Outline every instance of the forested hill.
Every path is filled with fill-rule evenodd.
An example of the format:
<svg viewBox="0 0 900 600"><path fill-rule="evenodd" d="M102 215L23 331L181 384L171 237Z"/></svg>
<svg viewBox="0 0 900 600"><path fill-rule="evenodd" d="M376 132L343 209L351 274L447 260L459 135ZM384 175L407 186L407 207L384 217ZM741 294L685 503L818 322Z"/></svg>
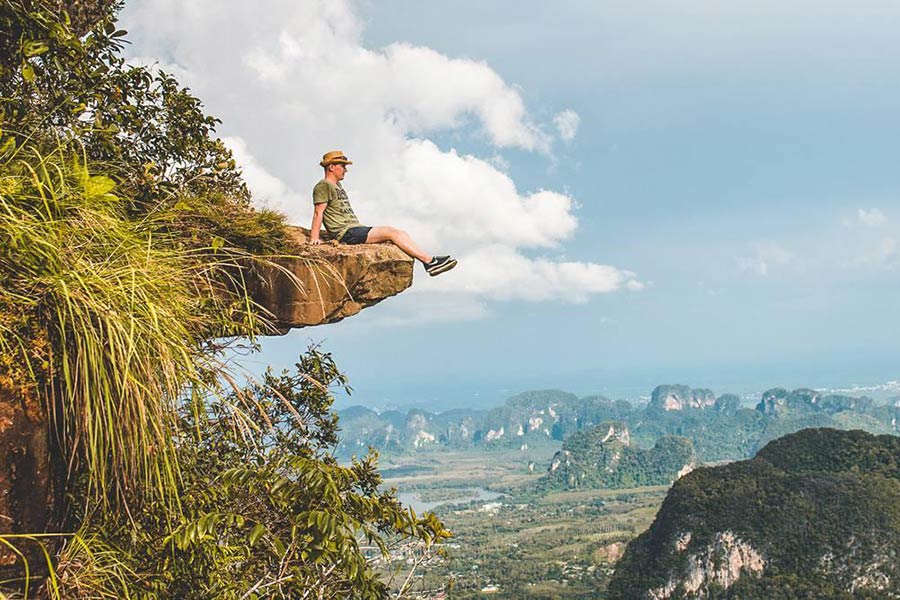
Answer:
<svg viewBox="0 0 900 600"><path fill-rule="evenodd" d="M635 446L651 449L663 436L678 435L691 439L699 461L733 460L752 456L769 441L807 427L855 428L881 434L900 432L900 407L896 403L878 404L870 398L821 393L810 389L787 390L775 387L765 393L755 408L743 407L739 398L732 394L716 395L710 390L678 385L661 385L654 390L647 406L638 408L626 401L609 399L598 395L579 398L573 394L555 390L530 391L508 399L504 405L488 410L456 410L437 414L422 410L377 412L366 407L356 406L340 412L342 431L338 452L346 456L363 453L370 446L389 451L414 451L448 447L522 446L537 437L561 440L575 432L589 429L609 420L625 423Z"/></svg>
<svg viewBox="0 0 900 600"><path fill-rule="evenodd" d="M695 456L690 440L677 436L662 436L651 449L641 449L630 444L630 435L625 423L611 421L587 430L574 433L566 438L562 448L552 459L548 472L538 485L545 489L573 489L582 487L623 488L653 485L668 485L693 468Z"/></svg>
<svg viewBox="0 0 900 600"><path fill-rule="evenodd" d="M714 598L900 598L900 501L900 437L830 429L808 429L769 443L754 459L697 470L675 482L650 529L631 541L608 588L612 599L705 597Z"/></svg>

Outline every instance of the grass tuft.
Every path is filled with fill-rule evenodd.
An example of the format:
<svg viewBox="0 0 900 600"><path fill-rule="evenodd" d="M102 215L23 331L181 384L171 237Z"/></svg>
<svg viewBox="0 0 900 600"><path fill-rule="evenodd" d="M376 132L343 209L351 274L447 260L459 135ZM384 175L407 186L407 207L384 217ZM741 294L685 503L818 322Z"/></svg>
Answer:
<svg viewBox="0 0 900 600"><path fill-rule="evenodd" d="M178 468L173 446L175 406L187 394L213 393L217 385L216 347L207 340L228 336L251 335L266 328L259 311L243 293L243 267L250 255L211 240L211 246L188 246L176 235L150 221L130 219L111 178L90 173L83 159L59 147L46 153L26 147L0 163L0 315L16 315L32 329L25 333L0 318L0 354L22 356L36 383L44 382L44 394L69 457L69 472L89 474L88 494L102 503L149 495L176 503ZM43 355L29 351L36 330L50 350Z"/></svg>

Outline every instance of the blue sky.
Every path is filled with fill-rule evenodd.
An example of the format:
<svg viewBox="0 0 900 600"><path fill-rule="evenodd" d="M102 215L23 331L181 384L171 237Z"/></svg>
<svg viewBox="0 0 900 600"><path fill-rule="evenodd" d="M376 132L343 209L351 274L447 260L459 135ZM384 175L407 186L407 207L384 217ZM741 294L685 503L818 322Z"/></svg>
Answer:
<svg viewBox="0 0 900 600"><path fill-rule="evenodd" d="M353 380L356 402L377 406L417 403L433 408L494 402L523 389L542 387L636 396L665 381L711 386L718 391L747 391L780 385L830 386L898 379L900 235L900 101L900 6L886 2L644 2L452 2L272 2L265 17L249 23L240 2L187 9L170 0L130 2L123 15L136 60L155 61L174 71L224 122L220 129L244 162L253 191L306 226L308 193L318 176L313 159L335 146L357 161L346 182L360 217L398 222L428 243L460 254L461 266L435 283L418 270L413 290L336 325L300 330L266 343L249 364L286 366L308 342L322 342ZM571 140L554 122L564 113L577 113L577 130ZM448 171L472 173L477 185L466 187L441 178ZM465 221L453 207L458 201L477 222ZM535 205L548 206L546 216L536 216Z"/></svg>

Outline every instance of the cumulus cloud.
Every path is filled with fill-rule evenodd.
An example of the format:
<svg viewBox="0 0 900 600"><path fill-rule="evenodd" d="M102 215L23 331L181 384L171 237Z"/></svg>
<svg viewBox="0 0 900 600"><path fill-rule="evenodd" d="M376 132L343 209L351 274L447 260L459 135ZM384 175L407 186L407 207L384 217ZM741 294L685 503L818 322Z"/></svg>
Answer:
<svg viewBox="0 0 900 600"><path fill-rule="evenodd" d="M245 181L253 193L254 204L283 212L287 212L304 202L301 195L289 188L283 181L266 170L248 151L246 142L241 137L227 137L223 140L240 166Z"/></svg>
<svg viewBox="0 0 900 600"><path fill-rule="evenodd" d="M479 246L463 256L471 266L460 273L454 281L444 278L437 278L419 286L419 290L446 292L461 290L476 296L500 300L522 299L535 301L552 300L564 300L576 303L586 302L590 295L610 292L624 288L634 291L642 290L645 284L635 279L634 273L606 265L574 262L556 262L542 258L530 259L501 244Z"/></svg>
<svg viewBox="0 0 900 600"><path fill-rule="evenodd" d="M311 214L310 188L322 175L317 163L325 150L342 149L354 162L344 183L358 216L367 224L391 224L407 229L426 250L457 255L461 264L449 275L417 282L416 293L453 294L472 300L460 318L478 317L482 300L563 300L580 303L595 294L644 287L633 273L603 264L558 260L562 245L577 229L574 198L548 189L524 193L507 174L499 149L514 148L546 154L555 138L546 132L554 127L563 141L575 137L580 119L575 111L563 110L547 125L531 118L520 93L484 62L449 57L425 47L398 42L381 49L368 49L362 45L363 23L348 0L270 0L263 11L249 2L202 0L185 3L174 0L136 0L128 4L121 19L132 37L135 58L172 66L214 114L224 119L221 129L241 166L256 200L285 212L291 221L308 226ZM444 132L477 135L490 146L492 155L482 158L438 147L428 136Z"/></svg>
<svg viewBox="0 0 900 600"><path fill-rule="evenodd" d="M568 142L574 139L577 133L580 123L580 116L574 111L569 108L557 114L554 118L554 123L562 140Z"/></svg>
<svg viewBox="0 0 900 600"><path fill-rule="evenodd" d="M787 265L795 260L795 256L793 254L774 242L765 242L754 245L752 255L735 257L735 261L739 269L762 276L767 276L773 266Z"/></svg>

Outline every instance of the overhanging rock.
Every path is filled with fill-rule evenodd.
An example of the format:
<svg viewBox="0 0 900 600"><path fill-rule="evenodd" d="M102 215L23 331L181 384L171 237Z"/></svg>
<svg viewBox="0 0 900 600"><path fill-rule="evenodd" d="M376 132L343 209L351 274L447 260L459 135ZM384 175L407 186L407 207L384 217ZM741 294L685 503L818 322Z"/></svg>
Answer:
<svg viewBox="0 0 900 600"><path fill-rule="evenodd" d="M308 244L308 230L298 227L289 227L294 245L288 252L291 256L273 260L277 266L266 265L255 267L256 280L250 286L253 299L272 314L275 327L283 333L290 329L337 322L408 288L412 282L414 261L392 244L345 245L332 242L315 245Z"/></svg>

